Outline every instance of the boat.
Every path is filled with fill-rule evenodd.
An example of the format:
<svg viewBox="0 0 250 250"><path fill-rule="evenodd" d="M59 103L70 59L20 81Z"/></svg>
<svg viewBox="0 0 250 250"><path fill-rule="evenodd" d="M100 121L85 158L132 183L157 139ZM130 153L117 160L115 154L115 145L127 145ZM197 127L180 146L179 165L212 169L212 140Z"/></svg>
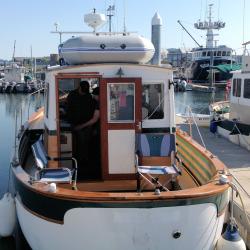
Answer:
<svg viewBox="0 0 250 250"><path fill-rule="evenodd" d="M81 64L87 62L87 63L108 62L126 62L143 63L148 62L154 53L154 47L152 43L148 40L136 34L129 35L125 33L118 34L113 34L112 36L108 33L97 33L86 35L79 37L74 37L61 44L59 47L59 52L60 60L61 64Z"/></svg>
<svg viewBox="0 0 250 250"><path fill-rule="evenodd" d="M240 70L233 71L232 85L230 95L230 107L229 118L224 120L219 121L217 129L219 134L227 138L234 143L246 148L250 151L250 119L249 121L250 113L249 114L250 107L249 95L250 81L249 67L250 57L246 53L247 50L246 47L250 42L247 42L243 44L245 47L244 53L242 59L242 69Z"/></svg>
<svg viewBox="0 0 250 250"><path fill-rule="evenodd" d="M195 124L200 127L208 127L210 124L211 120L211 116L210 114L206 114L192 113L188 112L190 113L178 113L176 114L177 124L179 123L180 124L184 123L185 124Z"/></svg>
<svg viewBox="0 0 250 250"><path fill-rule="evenodd" d="M227 80L233 76L229 73L236 67L240 67L235 61L232 54L232 49L224 45L216 45L214 37L213 30L219 30L225 28L225 22L212 20L212 8L213 4L209 4L209 14L207 20L202 21L200 20L194 24L194 27L199 30L207 31L206 47L204 47L199 44L198 43L199 47L193 48L191 52L192 54L192 60L189 67L187 68L186 73L188 77L192 82L194 84L209 85L213 84L213 86L221 87L225 87Z"/></svg>
<svg viewBox="0 0 250 250"><path fill-rule="evenodd" d="M209 106L209 110L212 117L210 118L221 119L229 119L230 109L230 101L228 100L223 100L225 101L212 102Z"/></svg>
<svg viewBox="0 0 250 250"><path fill-rule="evenodd" d="M20 129L15 161L11 163L16 196L15 200L18 220L23 233L31 248L40 250L87 249L93 250L104 249L137 250L152 249L213 249L221 235L229 200L228 170L224 164L215 156L196 142L186 133L176 128L175 120L173 72L172 68L145 63L125 62L109 57L107 62L88 63L84 60L83 64L56 66L47 69L46 76L45 106L33 114ZM100 157L93 147L90 158L93 162L86 171L84 180L77 178L77 171L83 167L74 156L76 150L73 146L75 138L64 112L66 99L69 92L77 88L83 79L88 81L92 87L99 86L100 90L99 100L100 104ZM92 171L99 171L98 175ZM139 61L141 56L137 54Z"/></svg>

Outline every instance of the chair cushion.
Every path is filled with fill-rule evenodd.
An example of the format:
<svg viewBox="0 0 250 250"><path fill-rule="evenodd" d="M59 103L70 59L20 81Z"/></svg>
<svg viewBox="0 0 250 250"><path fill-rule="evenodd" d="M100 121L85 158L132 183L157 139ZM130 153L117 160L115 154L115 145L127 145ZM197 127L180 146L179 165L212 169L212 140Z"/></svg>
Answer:
<svg viewBox="0 0 250 250"><path fill-rule="evenodd" d="M138 166L138 171L139 173L152 174L178 174L176 175L180 174L178 173L176 168L172 166Z"/></svg>
<svg viewBox="0 0 250 250"><path fill-rule="evenodd" d="M48 163L48 158L43 144L41 140L38 140L31 146L32 150L36 163L37 167L40 169L42 169L46 167Z"/></svg>
<svg viewBox="0 0 250 250"><path fill-rule="evenodd" d="M139 151L139 155L144 156L170 156L171 152L176 150L175 149L175 135L173 134L156 134L147 133L143 134L137 134L137 144L136 142L137 151Z"/></svg>
<svg viewBox="0 0 250 250"><path fill-rule="evenodd" d="M72 175L69 169L65 168L57 168L53 169L43 169L39 172L40 178L40 180L38 181L45 182L71 182L72 176Z"/></svg>

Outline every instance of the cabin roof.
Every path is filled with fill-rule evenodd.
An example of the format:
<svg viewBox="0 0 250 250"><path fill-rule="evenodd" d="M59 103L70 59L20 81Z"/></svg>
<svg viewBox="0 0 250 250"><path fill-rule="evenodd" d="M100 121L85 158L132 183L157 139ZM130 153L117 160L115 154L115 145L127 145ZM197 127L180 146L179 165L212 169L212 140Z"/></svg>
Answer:
<svg viewBox="0 0 250 250"><path fill-rule="evenodd" d="M169 65L157 65L145 64L127 63L99 63L95 64L88 64L72 65L58 66L60 65L49 67L48 67L47 71L61 71L69 69L73 69L74 68L76 69L81 67L85 67L98 66L98 67L110 65L118 66L121 65L128 66L145 67L154 68L163 69L172 70L172 67Z"/></svg>

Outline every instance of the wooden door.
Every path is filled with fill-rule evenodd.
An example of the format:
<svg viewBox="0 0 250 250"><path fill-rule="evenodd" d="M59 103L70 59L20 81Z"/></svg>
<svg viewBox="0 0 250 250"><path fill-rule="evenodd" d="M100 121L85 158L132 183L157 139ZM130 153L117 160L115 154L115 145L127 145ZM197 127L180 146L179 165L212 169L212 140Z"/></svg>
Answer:
<svg viewBox="0 0 250 250"><path fill-rule="evenodd" d="M141 78L102 78L100 86L100 101L101 123L101 137L102 173L104 179L130 179L135 177L134 150L135 152L135 134L141 130L141 103L142 97Z"/></svg>

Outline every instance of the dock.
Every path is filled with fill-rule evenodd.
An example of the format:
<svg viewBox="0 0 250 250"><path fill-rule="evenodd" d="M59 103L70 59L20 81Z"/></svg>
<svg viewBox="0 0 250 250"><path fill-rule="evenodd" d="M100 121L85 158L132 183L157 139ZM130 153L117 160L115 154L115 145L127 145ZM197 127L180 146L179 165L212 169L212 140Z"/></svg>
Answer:
<svg viewBox="0 0 250 250"><path fill-rule="evenodd" d="M200 134L202 135L203 141L207 150L208 150L214 155L218 157L228 168L234 179L233 182L236 186L242 198L246 213L250 222L250 151L235 144L234 144L225 138L216 134L210 133L209 128L203 127L199 127ZM234 208L233 206L234 213L233 213L240 231L240 233L246 244L250 250L250 226L247 221L243 206L242 205L239 196L237 198L234 194ZM192 124L192 136L198 143L203 144L196 127ZM188 133L190 132L190 128L189 124L177 124L180 128Z"/></svg>

